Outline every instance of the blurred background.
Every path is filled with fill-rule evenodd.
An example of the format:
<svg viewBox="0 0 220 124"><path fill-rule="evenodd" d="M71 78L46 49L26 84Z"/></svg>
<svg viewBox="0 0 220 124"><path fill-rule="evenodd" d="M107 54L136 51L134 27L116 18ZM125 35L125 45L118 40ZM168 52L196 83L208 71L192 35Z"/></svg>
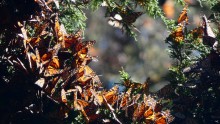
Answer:
<svg viewBox="0 0 220 124"><path fill-rule="evenodd" d="M120 83L120 77L119 72L123 66L125 71L129 73L133 81L143 83L147 77L150 77L151 86L150 90L155 91L161 88L165 85L169 83L165 78L172 63L167 50L167 45L164 41L170 32L167 30L166 26L161 19L155 19L144 14L138 18L134 24L140 33L134 30L137 35L137 42L131 37L122 32L121 29L113 27L108 24L108 19L104 18L105 14L105 8L100 8L99 10L92 12L91 11L87 12L87 25L85 33L85 40L96 40L95 46L90 52L93 56L98 56L98 62L92 62L90 65L97 74L100 75L100 78L106 88L110 88L115 83ZM189 6L188 9L188 13L190 26L188 26L188 30L198 26L201 22L200 17L205 14L209 17L209 12L205 11L207 7L206 5L202 5L196 0L185 0ZM160 0L160 5L164 12L167 18L177 20L184 6L177 4L175 0Z"/></svg>

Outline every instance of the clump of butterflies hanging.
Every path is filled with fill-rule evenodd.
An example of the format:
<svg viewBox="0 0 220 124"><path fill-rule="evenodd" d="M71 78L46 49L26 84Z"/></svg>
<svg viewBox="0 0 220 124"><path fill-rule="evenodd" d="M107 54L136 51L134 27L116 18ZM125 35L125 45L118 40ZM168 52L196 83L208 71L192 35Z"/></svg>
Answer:
<svg viewBox="0 0 220 124"><path fill-rule="evenodd" d="M40 90L49 98L60 105L60 112L63 118L69 118L69 112L75 110L85 117L86 123L122 123L141 122L161 124L166 124L172 122L174 118L170 113L170 110L164 110L159 102L145 92L148 87L147 83L142 84L140 83L135 83L131 81L123 83L127 87L125 92L119 92L118 84L109 90L103 90L101 81L100 81L99 76L87 65L92 61L97 61L96 57L89 54L90 48L94 45L95 41L83 41L82 31L80 30L73 34L67 34L64 25L60 24L58 13L53 12L53 5L58 6L59 2L55 1L55 4L45 2L45 0L36 0L42 11L31 17L31 19L25 23L18 22L18 26L21 30L21 34L18 34L22 40L18 40L18 41L23 51L24 58L15 57L9 57L9 62L20 69L28 75L35 77L35 82L29 82L39 87ZM138 88L139 92L135 92ZM133 19L132 22L125 22L128 23L132 23Z"/></svg>
<svg viewBox="0 0 220 124"><path fill-rule="evenodd" d="M218 46L218 41L216 40L216 36L212 30L212 29L209 24L209 22L206 16L202 16L202 20L200 26L196 28L189 31L187 30L187 26L190 25L189 20L187 13L188 9L188 5L186 5L183 9L177 20L177 25L171 33L166 40L168 43L175 44L187 43L191 40L189 40L190 37L194 39L198 39L197 41L201 42L205 45L207 45L217 52L218 50L219 44Z"/></svg>
<svg viewBox="0 0 220 124"><path fill-rule="evenodd" d="M179 16L177 20L177 25L167 38L166 41L169 45L177 51L179 55L181 54L187 59L191 57L190 55L194 50L199 55L198 59L190 59L191 65L185 65L189 67L186 67L182 68L182 73L188 78L187 81L188 83L182 85L189 88L198 88L198 82L205 82L212 81L212 85L213 83L214 85L213 80L209 80L203 77L207 77L211 79L214 79L220 76L218 72L219 72L218 64L220 60L219 54L220 52L220 45L218 40L209 23L211 22L209 21L205 15L201 17L201 22L200 26L188 31L186 26L190 25L190 23L187 14L188 5L186 5ZM203 78L195 78L195 75L200 76ZM182 48L179 51L174 48ZM200 55L203 54L203 56ZM189 77L192 76L191 78ZM194 82L196 83L191 83Z"/></svg>

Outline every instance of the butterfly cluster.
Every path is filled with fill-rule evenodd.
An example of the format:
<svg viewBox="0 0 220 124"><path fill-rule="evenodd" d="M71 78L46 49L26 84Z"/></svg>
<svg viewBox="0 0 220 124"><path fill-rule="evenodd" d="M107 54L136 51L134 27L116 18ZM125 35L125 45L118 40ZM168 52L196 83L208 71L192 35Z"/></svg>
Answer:
<svg viewBox="0 0 220 124"><path fill-rule="evenodd" d="M173 118L169 110L162 110L163 107L150 95L144 91L148 91L148 84L135 83L130 81L123 83L128 88L123 92L119 92L119 86L117 85L108 90L102 89L102 83L99 78L99 77L88 64L93 61L97 61L96 57L89 54L91 48L95 43L95 41L83 41L82 31L79 30L72 34L68 34L65 29L64 25L59 22L59 14L53 9L55 4L59 8L59 4L55 1L46 2L43 0L37 0L35 1L42 10L35 15L34 15L26 22L18 22L17 26L21 32L18 36L19 37L18 41L21 48L23 57L21 58L15 56L13 57L9 57L8 61L13 65L29 76L34 77L31 83L39 89L40 93L59 105L59 111L61 118L69 118L71 112L76 111L83 116L85 123L112 123L141 122L161 124L166 124L172 122ZM136 19L134 20L125 23L133 23Z"/></svg>
<svg viewBox="0 0 220 124"><path fill-rule="evenodd" d="M184 68L182 72L187 76L189 76L190 73L196 73L197 75L210 78L210 77L217 78L220 76L217 72L219 71L219 68L217 63L220 61L219 54L219 44L215 34L209 24L207 17L204 15L202 18L203 24L202 22L202 26L194 29L190 31L190 32L194 39L195 37L200 39L201 44L203 44L210 49L210 52L204 57L200 59L196 62L191 65L192 66L186 67ZM196 78L192 81L195 82L204 82L199 79ZM210 79L204 78L208 81Z"/></svg>
<svg viewBox="0 0 220 124"><path fill-rule="evenodd" d="M187 12L187 8L188 6L186 5L179 16L179 17L177 20L177 24L178 24L174 30L171 33L166 40L168 43L176 45L175 44L185 43L184 44L185 48L189 48L192 52L195 48L190 48L192 47L188 44L192 43L196 45L204 45L210 48L211 50L212 58L210 57L202 59L207 62L204 63L209 63L210 66L210 61L213 61L213 57L217 55L219 52L219 46L218 41L215 34L210 26L209 22L206 16L205 15L201 17L201 22L200 26L188 31L186 26L190 24L188 20ZM190 68L186 68L182 71L185 73L189 73L191 69ZM191 67L194 68L199 68L198 65L209 65L207 64L198 64L198 63ZM197 41L196 42L195 44L193 40ZM217 58L215 57L215 59L219 60L218 59L218 56ZM183 51L178 51L181 52L185 52ZM186 53L189 54L191 53ZM200 51L199 49L198 51ZM205 66L204 68L206 68Z"/></svg>
<svg viewBox="0 0 220 124"><path fill-rule="evenodd" d="M219 97L215 94L219 94L219 90L215 89L214 87L219 87L219 64L220 60L219 53L219 43L218 38L214 32L214 28L212 28L210 24L211 22L205 15L201 16L201 20L199 26L188 31L189 28L193 27L190 23L187 13L187 4L180 14L176 22L176 26L165 41L169 44L170 56L175 59L175 63L170 69L170 84L158 91L157 95L161 97L171 98L173 101L173 107L176 123L180 122L184 120L186 124L188 120L199 122L206 120L206 123L211 122L211 120L218 120L211 117L219 113L219 109L213 106L213 104L219 104ZM215 101L209 96L215 97ZM209 110L215 108L215 112ZM193 117L188 115L194 113ZM207 116L201 117L201 115L205 115L205 112ZM215 23L215 24L219 25L219 23ZM204 93L205 95L200 95ZM209 103L213 103L212 105Z"/></svg>
<svg viewBox="0 0 220 124"><path fill-rule="evenodd" d="M193 37L194 39L198 39L196 38L202 39L204 44L214 48L215 47L217 47L217 43L215 39L216 37L208 23L208 21L205 15L202 18L202 20L200 26L189 31L187 31L187 26L190 25L189 20L189 18L187 14L188 9L188 5L186 5L183 9L178 18L176 22L177 24L177 25L170 34L167 39L167 41L170 41L174 43L187 42L189 39L189 37ZM215 46L212 45L216 44L215 45Z"/></svg>

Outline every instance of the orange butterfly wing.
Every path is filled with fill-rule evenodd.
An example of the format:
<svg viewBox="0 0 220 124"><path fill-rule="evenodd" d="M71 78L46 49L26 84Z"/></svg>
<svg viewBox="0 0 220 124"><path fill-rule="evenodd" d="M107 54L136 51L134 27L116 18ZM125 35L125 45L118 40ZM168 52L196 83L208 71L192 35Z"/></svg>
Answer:
<svg viewBox="0 0 220 124"><path fill-rule="evenodd" d="M76 44L77 40L74 36L64 36L64 42L65 42L63 47L65 48L69 48L75 44Z"/></svg>
<svg viewBox="0 0 220 124"><path fill-rule="evenodd" d="M84 85L93 78L92 77L92 76L94 72L90 67L86 65L86 66L80 68L79 73L81 74L79 78L76 80L79 82L83 85Z"/></svg>
<svg viewBox="0 0 220 124"><path fill-rule="evenodd" d="M111 90L104 95L104 96L107 102L108 103L112 105L114 105L116 102L118 98L118 94L117 96L118 90L118 86L117 85L115 86L111 89L109 89Z"/></svg>
<svg viewBox="0 0 220 124"><path fill-rule="evenodd" d="M133 119L132 117L133 121L135 121L141 119L143 116L146 108L144 103L140 104L139 104L137 108L135 110L133 114Z"/></svg>
<svg viewBox="0 0 220 124"><path fill-rule="evenodd" d="M54 59L53 57L45 71L44 77L45 75L46 77L49 76L53 76L57 74L60 74L61 72L60 68L59 70L60 66L60 65L58 57L54 57Z"/></svg>
<svg viewBox="0 0 220 124"><path fill-rule="evenodd" d="M72 46L77 44L81 39L82 33L81 29L80 31L78 31L73 35L67 36L66 34L64 37L64 48L68 48L72 47Z"/></svg>
<svg viewBox="0 0 220 124"><path fill-rule="evenodd" d="M51 59L52 57L52 52L47 52L49 53L45 53L41 58L42 61L46 61Z"/></svg>
<svg viewBox="0 0 220 124"><path fill-rule="evenodd" d="M190 31L191 35L192 33L193 38L202 38L203 36L204 31L203 27L198 27Z"/></svg>
<svg viewBox="0 0 220 124"><path fill-rule="evenodd" d="M178 24L184 21L185 21L187 25L188 22L188 20L187 11L188 5L186 5L183 9L177 21L178 23Z"/></svg>
<svg viewBox="0 0 220 124"><path fill-rule="evenodd" d="M41 38L39 37L33 37L35 38L30 38L26 40L26 43L29 44L30 43L33 48L35 46L40 42Z"/></svg>
<svg viewBox="0 0 220 124"><path fill-rule="evenodd" d="M122 95L122 99L120 104L120 108L122 108L126 106L127 106L129 101L128 102L131 92L132 88L129 88L125 94L124 95L123 97Z"/></svg>
<svg viewBox="0 0 220 124"><path fill-rule="evenodd" d="M163 115L162 117L161 117L157 119L156 118L155 124L167 124L166 119Z"/></svg>
<svg viewBox="0 0 220 124"><path fill-rule="evenodd" d="M144 113L144 117L147 118L153 115L153 113L154 113L152 108L150 106Z"/></svg>
<svg viewBox="0 0 220 124"><path fill-rule="evenodd" d="M184 40L184 38L183 25L181 24L179 24L175 30L171 33L171 37L177 42L180 42Z"/></svg>

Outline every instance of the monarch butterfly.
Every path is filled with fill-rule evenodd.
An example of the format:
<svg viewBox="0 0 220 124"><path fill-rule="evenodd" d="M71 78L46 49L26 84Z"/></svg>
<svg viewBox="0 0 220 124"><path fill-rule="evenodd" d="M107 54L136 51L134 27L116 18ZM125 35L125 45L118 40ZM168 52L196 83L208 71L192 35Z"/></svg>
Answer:
<svg viewBox="0 0 220 124"><path fill-rule="evenodd" d="M52 52L50 52L43 54L43 56L41 58L41 59L43 62L51 59L52 57Z"/></svg>
<svg viewBox="0 0 220 124"><path fill-rule="evenodd" d="M122 94L124 95L120 97L122 97L121 102L119 108L120 110L122 107L122 110L125 110L125 116L128 117L128 102L131 102L129 100L132 88L129 88L125 94Z"/></svg>
<svg viewBox="0 0 220 124"><path fill-rule="evenodd" d="M126 93L122 96L122 99L119 107L122 108L128 106L129 99L132 89L133 88L129 88Z"/></svg>
<svg viewBox="0 0 220 124"><path fill-rule="evenodd" d="M54 57L54 59L53 57L51 61L50 61L48 66L45 71L44 75L45 77L52 76L59 74L61 74L62 71L61 70L60 68L59 70L60 66L60 65L58 57Z"/></svg>
<svg viewBox="0 0 220 124"><path fill-rule="evenodd" d="M127 24L131 24L135 22L139 16L140 17L143 13L144 12L132 12L125 15L122 15L123 21L124 22Z"/></svg>
<svg viewBox="0 0 220 124"><path fill-rule="evenodd" d="M59 43L55 45L52 49L53 50L48 50L50 51L44 54L43 55L41 58L42 61L44 62L50 60L54 57L58 58L57 55L58 57L58 53L61 47L61 44Z"/></svg>
<svg viewBox="0 0 220 124"><path fill-rule="evenodd" d="M128 87L126 88L138 89L138 91L142 91L146 93L147 95L149 92L149 82L150 78L147 78L145 82L143 83L134 82L130 80L125 81L123 82L123 86Z"/></svg>
<svg viewBox="0 0 220 124"><path fill-rule="evenodd" d="M78 50L77 54L80 59L84 59L87 55L88 51L88 48L84 47L86 48L82 48L79 52Z"/></svg>
<svg viewBox="0 0 220 124"><path fill-rule="evenodd" d="M91 91L91 90L93 87L94 86L87 85L87 86L83 88L83 92L81 93L81 97L85 99L85 100L91 102L88 100L92 100L91 96L93 95Z"/></svg>
<svg viewBox="0 0 220 124"><path fill-rule="evenodd" d="M85 41L78 43L75 48L76 51L81 51L83 48L83 51L85 47L86 48L88 49L95 44L96 41Z"/></svg>
<svg viewBox="0 0 220 124"><path fill-rule="evenodd" d="M117 96L118 92L118 86L117 85L115 86L111 89L105 94L104 95L105 98L107 102L108 103L112 105L114 105L118 99L118 94Z"/></svg>
<svg viewBox="0 0 220 124"><path fill-rule="evenodd" d="M85 41L87 42L83 42L77 45L75 49L77 51L76 58L77 56L76 63L74 63L78 66L79 66L85 61L83 60L89 59L89 57L87 53L88 53L89 49L95 42L96 41Z"/></svg>
<svg viewBox="0 0 220 124"><path fill-rule="evenodd" d="M94 75L95 77L95 72L88 66L87 65L82 67L79 69L78 77L80 77L76 80L79 82L83 85L84 85L93 78Z"/></svg>
<svg viewBox="0 0 220 124"><path fill-rule="evenodd" d="M77 43L81 40L82 34L83 33L82 30L77 31L74 35L64 35L64 42L63 47L65 48L69 48L73 46L73 45L77 45Z"/></svg>
<svg viewBox="0 0 220 124"><path fill-rule="evenodd" d="M53 57L51 62L49 63L49 67L50 66L57 69L60 68L59 58L57 57Z"/></svg>
<svg viewBox="0 0 220 124"><path fill-rule="evenodd" d="M149 106L153 108L151 109L154 109L156 105L156 100L149 95L150 96L146 96L146 94L144 94L144 98L143 99L146 106Z"/></svg>
<svg viewBox="0 0 220 124"><path fill-rule="evenodd" d="M101 88L100 87L102 86L102 82L100 80L98 75L94 75L93 77L92 75L92 82L93 86Z"/></svg>
<svg viewBox="0 0 220 124"><path fill-rule="evenodd" d="M77 90L72 91L74 92L74 108L78 110L81 110L89 105L89 103L87 101L80 99L77 98Z"/></svg>
<svg viewBox="0 0 220 124"><path fill-rule="evenodd" d="M183 9L180 15L179 16L178 20L177 21L178 25L179 24L184 21L187 25L188 24L188 20L187 11L188 5L186 5Z"/></svg>
<svg viewBox="0 0 220 124"><path fill-rule="evenodd" d="M203 27L198 27L190 31L190 34L192 34L193 38L202 38L203 36L204 31Z"/></svg>
<svg viewBox="0 0 220 124"><path fill-rule="evenodd" d="M146 108L145 109L145 104L144 103L140 103L140 105L139 103L136 109L135 108L132 119L133 121L140 120L142 118L143 118L144 113Z"/></svg>
<svg viewBox="0 0 220 124"><path fill-rule="evenodd" d="M111 10L109 13L109 17L110 17L108 21L108 24L114 27L122 28L125 25L132 25L132 23L134 23L138 17L139 17L144 13L142 12L135 12L129 8L128 7L124 8L120 7L115 8L112 12Z"/></svg>
<svg viewBox="0 0 220 124"><path fill-rule="evenodd" d="M170 37L176 42L178 43L184 40L184 28L183 24L179 24L176 29L172 32L171 33Z"/></svg>
<svg viewBox="0 0 220 124"><path fill-rule="evenodd" d="M70 35L70 36L65 35L64 38L64 43L62 45L63 48L69 48L78 42L76 41L77 39L73 36Z"/></svg>
<svg viewBox="0 0 220 124"><path fill-rule="evenodd" d="M148 106L148 108L144 113L144 117L147 118L148 118L154 114L154 112L152 108L153 107Z"/></svg>
<svg viewBox="0 0 220 124"><path fill-rule="evenodd" d="M26 43L26 44L30 44L32 48L33 47L35 46L40 42L41 38L39 37L34 37L32 38L28 38L26 41L25 39Z"/></svg>
<svg viewBox="0 0 220 124"><path fill-rule="evenodd" d="M130 82L129 87L132 88L136 88L134 89L141 88L142 88L144 84L135 82Z"/></svg>
<svg viewBox="0 0 220 124"><path fill-rule="evenodd" d="M154 112L153 114L149 116L146 118L145 117L145 121L150 122L155 122L156 118L156 114Z"/></svg>

